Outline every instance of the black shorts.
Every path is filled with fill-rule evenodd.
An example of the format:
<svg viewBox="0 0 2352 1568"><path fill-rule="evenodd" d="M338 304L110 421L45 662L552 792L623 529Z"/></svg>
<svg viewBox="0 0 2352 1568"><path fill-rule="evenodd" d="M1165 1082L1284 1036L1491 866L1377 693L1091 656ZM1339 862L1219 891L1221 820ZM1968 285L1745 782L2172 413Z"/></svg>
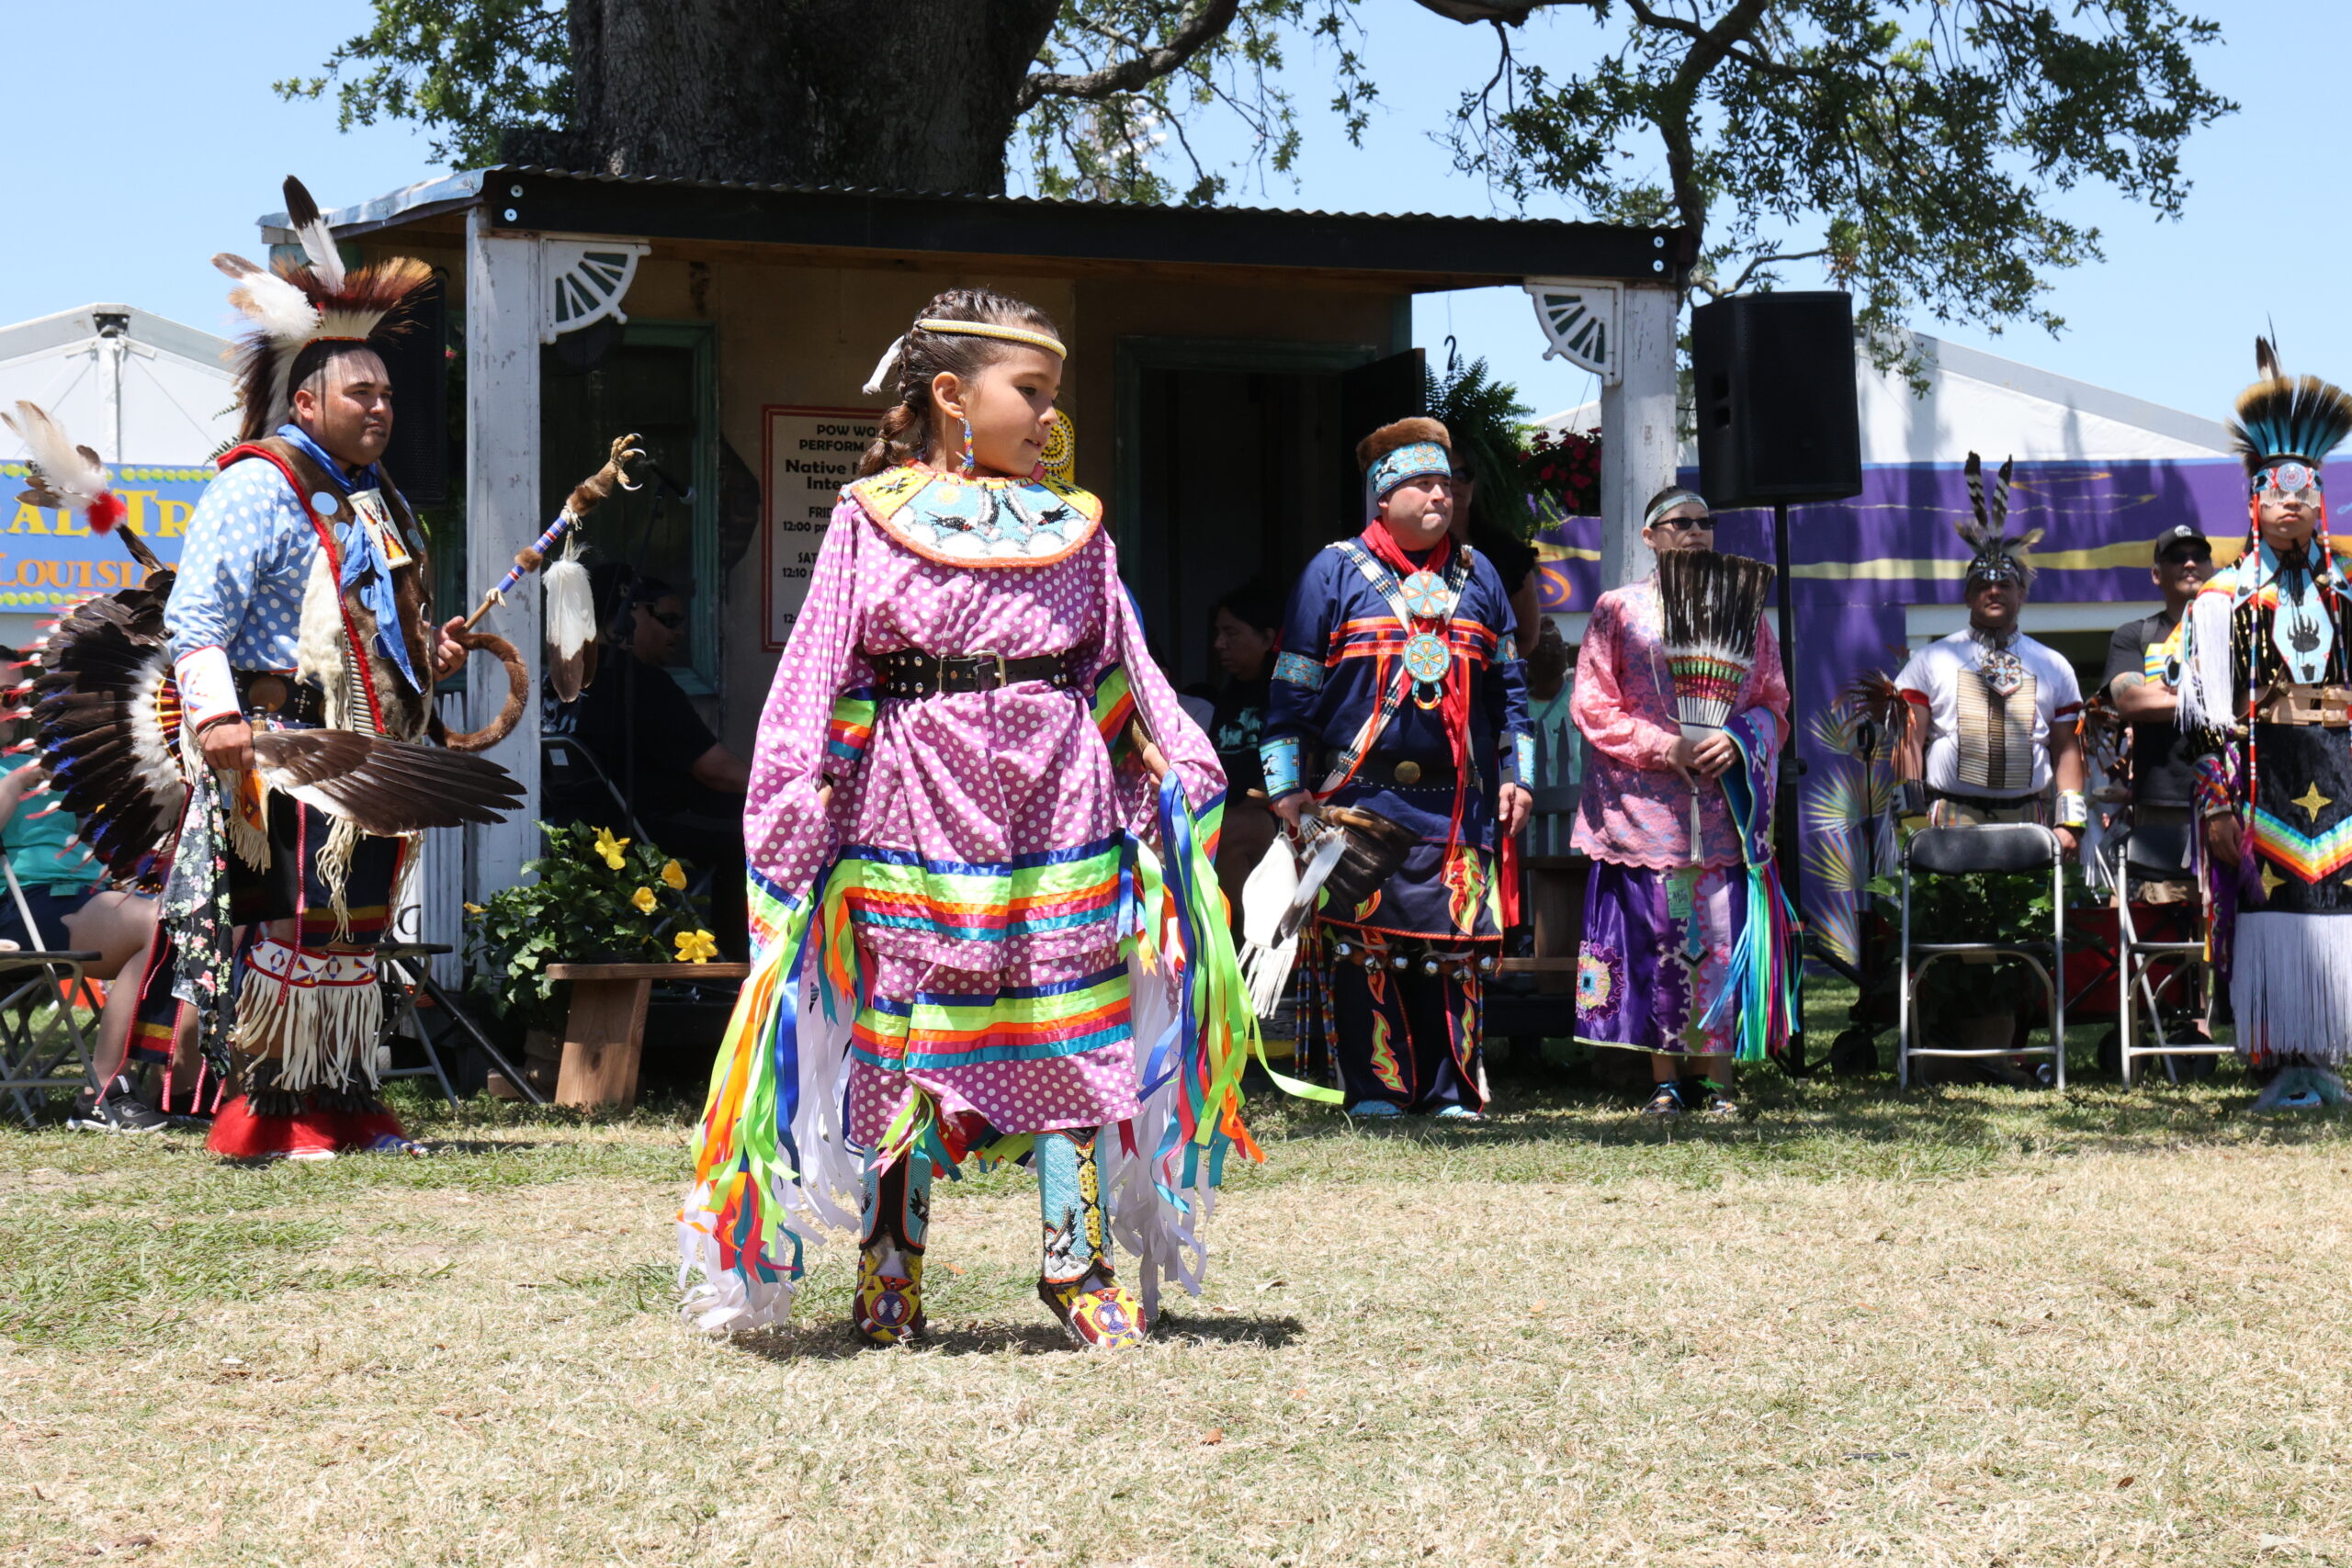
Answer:
<svg viewBox="0 0 2352 1568"><path fill-rule="evenodd" d="M45 886L23 886L24 904L28 907L38 928L39 941L28 933L23 914L15 897L0 882L0 938L12 942L24 951L67 951L73 946L63 918L83 909L103 888L97 886L62 895Z"/></svg>

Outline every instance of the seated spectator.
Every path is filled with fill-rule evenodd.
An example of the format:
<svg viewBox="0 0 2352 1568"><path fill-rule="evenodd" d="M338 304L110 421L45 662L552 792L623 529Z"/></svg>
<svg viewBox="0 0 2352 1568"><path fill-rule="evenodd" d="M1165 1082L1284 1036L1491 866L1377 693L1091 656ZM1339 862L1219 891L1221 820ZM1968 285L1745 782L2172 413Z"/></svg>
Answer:
<svg viewBox="0 0 2352 1568"><path fill-rule="evenodd" d="M718 742L667 668L678 651L687 612L683 595L658 579L637 576L626 566L608 563L594 570L594 580L602 640L596 673L575 704L548 704L544 726L548 734L568 736L591 756L651 842L693 868L712 873L714 933L728 951L741 953L745 942L742 811L750 774L746 761ZM618 829L610 795L594 779L549 784L543 807L548 819Z"/></svg>
<svg viewBox="0 0 2352 1568"><path fill-rule="evenodd" d="M103 867L74 839L77 819L40 798L47 790L48 775L34 755L0 756L0 854L4 854L16 886L10 890L0 878L0 941L22 951L96 951L101 957L84 970L87 976L108 985L93 1059L96 1077L105 1090L85 1089L75 1101L68 1124L83 1131L152 1132L169 1124L166 1117L140 1096L136 1084L123 1070L136 1008L140 967L131 962L144 953L157 925L155 899L106 887Z"/></svg>

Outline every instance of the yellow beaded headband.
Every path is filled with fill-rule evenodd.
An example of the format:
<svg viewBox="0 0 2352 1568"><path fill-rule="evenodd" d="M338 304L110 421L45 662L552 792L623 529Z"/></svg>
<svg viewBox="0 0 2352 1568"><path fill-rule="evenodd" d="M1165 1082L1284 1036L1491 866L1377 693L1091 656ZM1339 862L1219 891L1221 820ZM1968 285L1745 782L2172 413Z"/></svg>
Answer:
<svg viewBox="0 0 2352 1568"><path fill-rule="evenodd" d="M925 318L917 320L914 329L942 333L989 337L1035 347L1066 360L1069 353L1063 344L1049 334L1031 330L991 322ZM905 348L906 337L902 335L888 347L862 389L866 396L881 395L890 389Z"/></svg>
<svg viewBox="0 0 2352 1568"><path fill-rule="evenodd" d="M1067 348L1061 342L1046 333L1012 326L982 321L927 318L917 320L917 329L934 333L989 337L1035 347L1066 360L1068 355Z"/></svg>

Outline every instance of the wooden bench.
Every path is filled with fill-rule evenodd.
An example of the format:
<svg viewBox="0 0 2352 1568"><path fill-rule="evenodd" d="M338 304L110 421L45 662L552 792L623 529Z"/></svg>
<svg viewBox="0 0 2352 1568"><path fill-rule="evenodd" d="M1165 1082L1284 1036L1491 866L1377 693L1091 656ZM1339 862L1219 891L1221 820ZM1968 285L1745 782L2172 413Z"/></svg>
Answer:
<svg viewBox="0 0 2352 1568"><path fill-rule="evenodd" d="M643 1032L652 985L664 981L739 981L749 976L749 964L717 962L700 964L660 963L560 963L548 966L548 977L572 985L571 998L563 1037L555 1103L576 1108L633 1107L638 1094Z"/></svg>

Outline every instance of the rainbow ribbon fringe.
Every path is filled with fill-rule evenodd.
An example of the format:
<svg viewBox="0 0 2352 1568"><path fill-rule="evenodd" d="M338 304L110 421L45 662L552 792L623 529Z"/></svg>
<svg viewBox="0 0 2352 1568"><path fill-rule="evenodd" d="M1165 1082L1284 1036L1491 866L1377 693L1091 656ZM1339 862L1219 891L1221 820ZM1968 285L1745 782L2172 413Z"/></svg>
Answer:
<svg viewBox="0 0 2352 1568"><path fill-rule="evenodd" d="M680 1282L687 1286L697 1269L720 1300L701 1306L724 1313L787 1297L803 1269L800 1241L784 1224L785 1192L800 1174L791 1132L799 1100L798 994L812 904L791 900L753 873L748 887L758 956L738 997L714 1068L695 1145L694 1188L678 1220L686 1254ZM789 1235L789 1247L779 1247L779 1235Z"/></svg>
<svg viewBox="0 0 2352 1568"><path fill-rule="evenodd" d="M797 1148L794 1129L803 1109L800 990L813 953L816 999L829 1030L846 1038L862 987L851 917L855 869L839 862L820 876L814 898L796 901L753 873L748 886L757 958L734 1008L713 1073L695 1150L695 1187L679 1218L687 1314L708 1329L724 1330L781 1320L801 1274L808 1219L827 1217L828 1197L808 1168L826 1165L837 1179L849 1169L821 1147ZM1196 1226L1230 1150L1262 1160L1241 1119L1241 1077L1254 1058L1281 1089L1304 1098L1337 1102L1340 1094L1273 1072L1235 953L1213 857L1223 815L1221 795L1195 817L1171 768L1159 784L1155 808L1162 853L1156 857L1131 841L1118 860L1116 927L1130 974L1164 976L1175 1000L1140 1072L1146 1122L1160 1131L1143 1197L1156 1191L1160 1207L1154 1225L1114 1211L1113 1222L1142 1263L1148 1312L1162 1271L1196 1289L1201 1258ZM958 1176L958 1159L928 1095L915 1095L870 1157L884 1165L912 1151ZM973 1151L985 1163L1025 1156L1033 1139L1013 1134ZM1122 1126L1119 1167L1140 1156L1135 1125ZM833 1081L823 1059L811 1058L812 1085ZM1112 691L1104 714L1117 723L1123 697Z"/></svg>
<svg viewBox="0 0 2352 1568"><path fill-rule="evenodd" d="M1702 1020L1702 1028L1716 1028L1727 1008L1736 1008L1736 1060L1756 1063L1777 1054L1793 1033L1802 985L1801 927L1780 880L1771 840L1773 789L1770 772L1777 749L1778 723L1767 714L1742 715L1725 729L1740 751L1740 763L1726 770L1720 781L1740 840L1747 871L1745 919L1719 995Z"/></svg>

